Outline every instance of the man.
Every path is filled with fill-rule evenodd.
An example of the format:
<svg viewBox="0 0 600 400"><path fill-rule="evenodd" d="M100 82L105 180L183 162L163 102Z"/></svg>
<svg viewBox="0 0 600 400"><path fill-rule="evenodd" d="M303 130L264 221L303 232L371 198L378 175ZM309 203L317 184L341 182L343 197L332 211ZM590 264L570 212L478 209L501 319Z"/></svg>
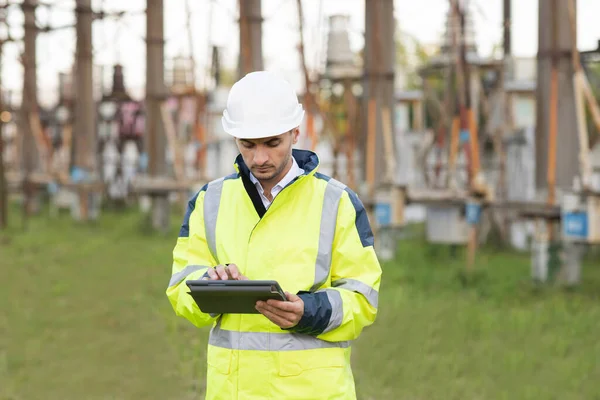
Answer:
<svg viewBox="0 0 600 400"><path fill-rule="evenodd" d="M236 173L209 183L190 200L173 255L174 261L167 295L176 313L199 327L212 325L208 346L207 399L356 399L350 362L350 342L358 338L363 328L373 323L376 317L381 271L373 246L373 237L366 213L358 197L344 185L317 172L318 158L314 152L291 149L297 142L304 112L293 89L287 82L268 72L255 72L247 75L232 87L222 121L225 131L235 137L240 153L236 160ZM189 294L185 281L196 279L226 280L231 279L276 280L286 292L287 300L256 303L257 314L210 315L202 313Z"/></svg>

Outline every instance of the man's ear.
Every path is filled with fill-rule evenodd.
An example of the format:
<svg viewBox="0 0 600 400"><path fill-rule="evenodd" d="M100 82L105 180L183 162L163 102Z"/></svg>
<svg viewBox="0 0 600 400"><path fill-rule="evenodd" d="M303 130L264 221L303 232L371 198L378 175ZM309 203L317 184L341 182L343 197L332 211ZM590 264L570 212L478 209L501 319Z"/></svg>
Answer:
<svg viewBox="0 0 600 400"><path fill-rule="evenodd" d="M298 142L299 134L300 133L299 128L295 128L292 130L293 144L296 144Z"/></svg>

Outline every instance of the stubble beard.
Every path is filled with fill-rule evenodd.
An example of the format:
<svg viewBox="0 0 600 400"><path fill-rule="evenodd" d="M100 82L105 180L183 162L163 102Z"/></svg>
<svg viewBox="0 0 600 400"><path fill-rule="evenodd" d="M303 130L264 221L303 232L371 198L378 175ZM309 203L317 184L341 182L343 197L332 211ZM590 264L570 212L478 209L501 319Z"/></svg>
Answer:
<svg viewBox="0 0 600 400"><path fill-rule="evenodd" d="M284 162L281 163L281 164L272 174L265 178L262 179L266 181L271 181L275 179L281 174L288 164L290 160L291 156L289 153Z"/></svg>

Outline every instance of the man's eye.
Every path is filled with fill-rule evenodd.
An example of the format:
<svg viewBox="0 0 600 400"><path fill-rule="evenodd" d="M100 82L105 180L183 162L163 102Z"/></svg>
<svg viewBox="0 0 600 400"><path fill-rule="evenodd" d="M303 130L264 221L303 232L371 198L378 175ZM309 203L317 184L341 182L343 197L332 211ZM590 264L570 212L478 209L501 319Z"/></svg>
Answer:
<svg viewBox="0 0 600 400"><path fill-rule="evenodd" d="M252 148L253 146L253 144L251 143L246 142L242 142L244 147L247 148Z"/></svg>
<svg viewBox="0 0 600 400"><path fill-rule="evenodd" d="M279 141L274 141L276 142L269 142L268 145L270 147L277 147L279 145Z"/></svg>

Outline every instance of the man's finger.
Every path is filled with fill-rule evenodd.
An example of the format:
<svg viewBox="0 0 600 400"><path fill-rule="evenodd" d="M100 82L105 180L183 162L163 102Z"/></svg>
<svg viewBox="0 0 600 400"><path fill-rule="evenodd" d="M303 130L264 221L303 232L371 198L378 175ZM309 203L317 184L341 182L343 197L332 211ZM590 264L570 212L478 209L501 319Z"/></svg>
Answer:
<svg viewBox="0 0 600 400"><path fill-rule="evenodd" d="M271 321L279 326L285 322L278 316L263 308L257 306L256 309L263 315Z"/></svg>
<svg viewBox="0 0 600 400"><path fill-rule="evenodd" d="M210 279L211 280L219 280L219 278L214 268L209 268L207 272L208 276Z"/></svg>
<svg viewBox="0 0 600 400"><path fill-rule="evenodd" d="M215 270L221 280L228 280L228 275L226 271L225 270L224 266L220 265L216 267Z"/></svg>
<svg viewBox="0 0 600 400"><path fill-rule="evenodd" d="M290 301L268 300L267 303L270 306L280 310L288 312L295 313L298 311L298 305Z"/></svg>
<svg viewBox="0 0 600 400"><path fill-rule="evenodd" d="M237 266L238 265L232 264L230 264L226 267L230 277L235 280L238 280L239 276L241 275Z"/></svg>
<svg viewBox="0 0 600 400"><path fill-rule="evenodd" d="M257 310L266 317L272 322L278 326L282 328L288 328L292 326L293 326L293 322L285 319L276 314L275 314L263 307L256 306Z"/></svg>
<svg viewBox="0 0 600 400"><path fill-rule="evenodd" d="M276 315L282 319L287 321L291 323L295 321L296 321L297 317L295 313L293 312L289 312L279 309L268 304L264 302L258 302L259 311L261 310L265 310L274 315Z"/></svg>

